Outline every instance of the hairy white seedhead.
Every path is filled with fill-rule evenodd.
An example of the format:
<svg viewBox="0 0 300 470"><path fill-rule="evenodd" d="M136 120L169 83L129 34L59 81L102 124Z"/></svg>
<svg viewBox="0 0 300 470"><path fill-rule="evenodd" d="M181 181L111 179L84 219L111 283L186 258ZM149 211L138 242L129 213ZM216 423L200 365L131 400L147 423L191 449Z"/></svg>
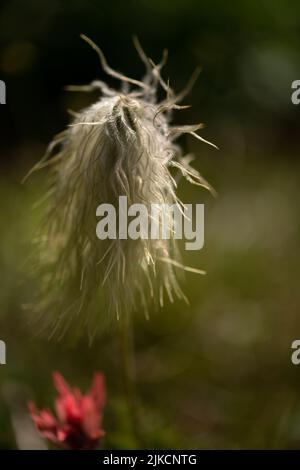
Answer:
<svg viewBox="0 0 300 470"><path fill-rule="evenodd" d="M183 157L174 140L184 132L203 140L196 132L202 125L171 127L170 122L172 110L180 108L178 104L188 92L196 77L196 73L183 92L176 96L161 76L161 69L166 59L165 51L161 64L156 65L147 57L135 38L135 45L147 69L144 79L139 81L127 77L113 70L109 67L101 50L89 38L83 37L97 52L103 68L110 75L120 80L122 84L121 91L117 91L98 80L85 87L69 87L70 89L88 91L96 88L102 92L102 97L93 105L77 114L72 124L52 141L44 158L32 170L51 165L51 188L49 192L49 209L39 242L37 268L42 287L33 308L44 318L43 325L50 334L61 336L71 327L79 334L86 330L91 338L111 319L130 314L140 308L147 314L149 302L163 306L165 292L172 302L174 297L185 298L178 283L176 274L179 268L185 268L181 263L174 239L129 239L99 240L96 235L96 208L103 203L114 204L117 209L119 196L127 196L129 204L141 203L148 207L152 204L182 204L176 195L176 181L169 171L174 166L189 182L211 189L198 172L189 165L191 156ZM166 98L161 102L157 102L157 89L159 85L166 91Z"/></svg>

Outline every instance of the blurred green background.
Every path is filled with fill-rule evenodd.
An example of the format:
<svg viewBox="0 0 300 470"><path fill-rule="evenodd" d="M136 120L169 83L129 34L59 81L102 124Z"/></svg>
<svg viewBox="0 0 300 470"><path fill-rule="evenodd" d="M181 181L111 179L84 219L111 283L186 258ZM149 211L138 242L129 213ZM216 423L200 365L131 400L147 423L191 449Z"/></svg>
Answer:
<svg viewBox="0 0 300 470"><path fill-rule="evenodd" d="M177 302L151 314L150 321L146 321L142 312L137 312L135 323L135 341L139 398L141 403L141 423L147 448L239 449L244 448L300 448L300 368L291 364L291 342L300 337L300 276L299 149L299 108L291 103L291 82L300 78L300 3L295 1L271 0L235 2L190 0L114 1L79 0L65 1L11 0L0 2L0 78L7 84L7 104L1 107L0 251L1 271L0 296L0 337L7 344L7 365L0 367L0 445L1 449L42 447L27 418L26 403L30 397L41 406L51 406L54 394L51 378L52 370L59 370L73 384L87 389L94 371L103 370L107 378L108 398L104 424L107 433L102 448L130 448L138 446L131 429L121 381L117 342L113 330L89 346L84 339L76 347L37 338L21 306L36 288L34 281L24 281L24 272L41 213L31 208L45 191L46 174L41 172L23 186L20 181L30 167L39 160L52 137L69 123L68 109L79 110L96 99L90 94L64 92L64 85L87 83L96 78L106 80L113 87L118 83L103 74L96 55L78 36L83 32L100 45L114 68L136 78L143 75L143 67L132 44L131 35L137 34L145 50L157 62L164 46L171 52L164 76L179 91L199 63L204 71L186 102L193 108L176 113L175 121L185 124L202 121L208 125L201 135L221 147L219 153L187 136L180 141L184 149L197 155L194 164L218 191L218 198L214 199L204 191L182 182L179 192L185 202L205 202L205 247L201 252L183 252L184 262L207 270L205 277L187 273L184 289L190 301L190 306Z"/></svg>

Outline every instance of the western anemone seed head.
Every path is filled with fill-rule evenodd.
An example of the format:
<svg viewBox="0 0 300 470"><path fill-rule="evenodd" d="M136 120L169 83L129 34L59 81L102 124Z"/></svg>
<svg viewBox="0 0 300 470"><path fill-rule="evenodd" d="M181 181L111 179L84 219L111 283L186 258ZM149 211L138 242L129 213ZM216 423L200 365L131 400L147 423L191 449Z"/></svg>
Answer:
<svg viewBox="0 0 300 470"><path fill-rule="evenodd" d="M140 306L147 313L149 301L163 305L165 291L172 302L174 296L184 298L176 276L178 267L185 268L181 263L174 239L129 239L99 240L96 235L96 210L100 203L111 203L117 208L119 196L127 196L129 204L141 203L148 207L152 204L175 204L181 209L182 204L176 195L176 181L169 171L173 167L190 182L211 189L198 172L190 166L191 156L183 157L179 148L174 142L182 133L189 133L198 139L203 140L196 132L202 125L175 127L170 126L171 110L181 108L178 104L188 92L196 77L196 73L183 92L176 96L162 78L160 73L166 59L165 52L161 64L155 65L145 54L137 40L135 45L147 69L143 82L131 79L113 70L109 67L101 50L89 38L83 37L97 52L103 68L108 74L122 81L122 91L113 90L101 81L95 81L85 87L69 87L86 91L98 88L102 93L101 99L91 106L77 114L72 124L52 141L44 158L32 170L51 165L51 187L49 193L49 209L39 242L37 268L42 287L33 308L42 315L45 327L56 335L62 336L71 325L80 333L87 330L90 337L110 319L130 314ZM157 89L159 85L166 91L166 98L161 102L157 102Z"/></svg>

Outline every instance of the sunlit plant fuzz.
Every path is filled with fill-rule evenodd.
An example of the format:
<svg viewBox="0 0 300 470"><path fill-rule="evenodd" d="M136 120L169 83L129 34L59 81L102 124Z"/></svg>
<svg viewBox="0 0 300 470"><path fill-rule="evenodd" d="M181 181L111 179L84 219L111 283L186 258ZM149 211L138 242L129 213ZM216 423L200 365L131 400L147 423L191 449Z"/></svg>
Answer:
<svg viewBox="0 0 300 470"><path fill-rule="evenodd" d="M118 206L118 196L127 196L128 204L143 204L148 208L153 204L175 204L182 209L183 205L176 195L177 173L183 175L189 182L211 190L210 186L195 169L190 166L191 155L183 156L180 147L174 143L180 135L187 133L202 141L209 143L196 133L203 125L171 126L172 110L182 108L179 104L190 90L198 74L197 70L185 89L177 95L162 78L161 71L168 55L164 52L162 61L157 65L147 57L136 39L135 46L146 67L146 73L142 81L127 77L109 67L102 51L87 37L81 36L97 53L104 71L121 82L121 90L114 90L102 81L95 81L85 87L68 87L73 90L87 91L96 89L101 92L101 98L94 104L78 113L69 127L52 141L44 158L34 167L34 171L49 165L51 169L51 187L48 195L49 209L38 243L37 272L41 282L41 288L33 308L43 317L43 324L49 334L61 336L71 327L79 333L86 330L91 337L109 321L131 313L139 308L147 314L150 301L162 307L166 293L171 302L175 298L185 298L177 279L177 270L186 269L181 263L175 239L129 239L99 240L96 235L96 210L100 203L109 203ZM159 86L165 91L165 98L158 102L157 93Z"/></svg>

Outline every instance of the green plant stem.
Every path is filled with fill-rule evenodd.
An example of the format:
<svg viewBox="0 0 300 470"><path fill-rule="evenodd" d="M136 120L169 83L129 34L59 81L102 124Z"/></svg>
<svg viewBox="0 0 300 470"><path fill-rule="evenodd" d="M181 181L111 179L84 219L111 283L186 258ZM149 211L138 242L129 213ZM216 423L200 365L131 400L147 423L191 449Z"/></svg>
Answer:
<svg viewBox="0 0 300 470"><path fill-rule="evenodd" d="M129 315L123 314L119 321L119 343L121 363L122 374L124 390L128 409L131 421L132 430L138 447L143 447L143 440L140 429L139 406L136 389L136 374L135 365L134 346L132 326Z"/></svg>

